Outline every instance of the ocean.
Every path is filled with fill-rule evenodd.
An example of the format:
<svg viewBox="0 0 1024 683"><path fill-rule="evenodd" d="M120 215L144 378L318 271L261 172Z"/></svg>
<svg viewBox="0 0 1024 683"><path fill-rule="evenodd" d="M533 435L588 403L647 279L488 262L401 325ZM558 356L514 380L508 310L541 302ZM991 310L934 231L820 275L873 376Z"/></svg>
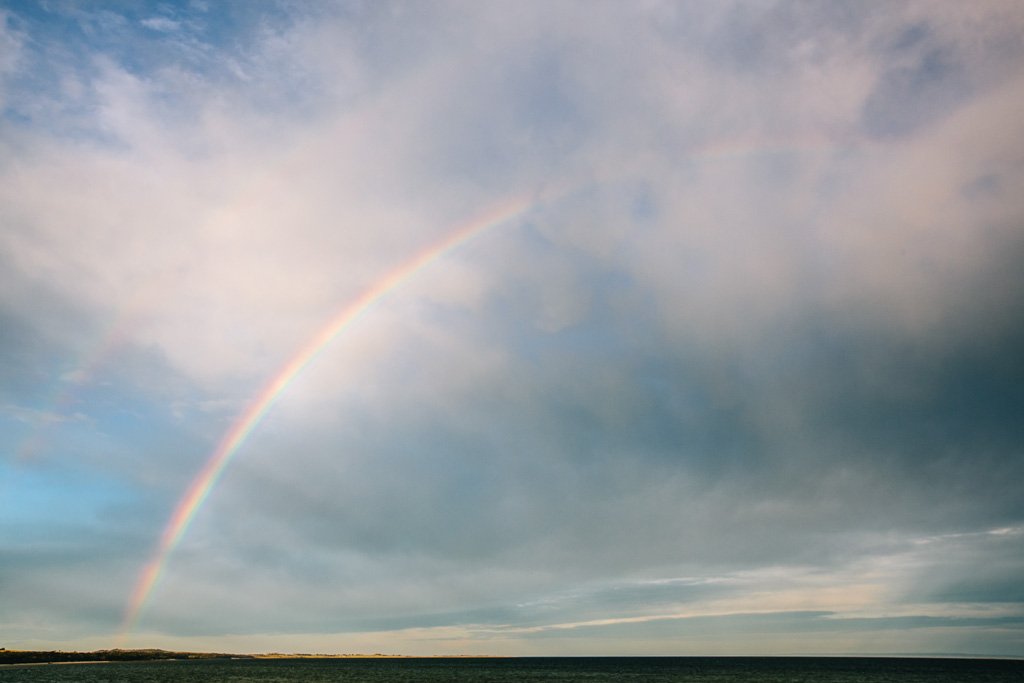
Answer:
<svg viewBox="0 0 1024 683"><path fill-rule="evenodd" d="M168 683L205 681L274 683L356 681L384 683L426 681L520 682L627 681L682 681L694 683L758 682L763 683L905 683L1024 682L1024 660L885 658L829 658L697 657L591 658L463 658L200 660L11 666L0 668L0 681L54 681Z"/></svg>

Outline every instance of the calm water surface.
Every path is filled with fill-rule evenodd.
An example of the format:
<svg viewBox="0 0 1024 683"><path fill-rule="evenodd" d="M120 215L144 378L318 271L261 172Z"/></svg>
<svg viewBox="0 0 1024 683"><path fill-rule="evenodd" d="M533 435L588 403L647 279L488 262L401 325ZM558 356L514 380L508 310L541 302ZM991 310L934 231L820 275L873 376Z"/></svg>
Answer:
<svg viewBox="0 0 1024 683"><path fill-rule="evenodd" d="M29 681L140 682L165 683L202 681L295 683L299 682L365 681L386 683L404 681L686 681L694 683L753 681L768 683L903 683L1002 682L1024 683L1024 661L988 660L825 658L518 658L514 659L369 659L189 661L53 665L0 668L0 681Z"/></svg>

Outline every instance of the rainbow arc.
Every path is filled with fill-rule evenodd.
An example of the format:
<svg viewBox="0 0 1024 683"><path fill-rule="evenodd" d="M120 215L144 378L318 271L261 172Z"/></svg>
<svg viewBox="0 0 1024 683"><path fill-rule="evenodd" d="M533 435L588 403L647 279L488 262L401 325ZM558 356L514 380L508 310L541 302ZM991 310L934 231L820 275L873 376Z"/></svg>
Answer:
<svg viewBox="0 0 1024 683"><path fill-rule="evenodd" d="M291 357L266 384L227 430L181 498L162 533L158 545L138 578L122 621L120 640L124 640L133 628L166 567L168 560L232 459L292 382L317 358L329 344L377 302L401 286L426 267L485 231L506 223L528 211L536 202L529 196L504 201L449 232L444 239L411 257L385 275L339 312Z"/></svg>

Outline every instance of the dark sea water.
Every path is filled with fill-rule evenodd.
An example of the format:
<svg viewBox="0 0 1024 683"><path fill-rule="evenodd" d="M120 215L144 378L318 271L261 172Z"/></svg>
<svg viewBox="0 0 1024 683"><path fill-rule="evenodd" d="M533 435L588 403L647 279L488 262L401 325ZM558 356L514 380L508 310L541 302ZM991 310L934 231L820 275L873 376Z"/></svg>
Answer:
<svg viewBox="0 0 1024 683"><path fill-rule="evenodd" d="M169 683L203 681L291 683L295 682L364 681L385 683L423 681L601 681L686 681L694 683L752 681L771 683L871 683L1024 682L1024 661L1004 660L858 658L667 658L525 658L503 659L351 659L158 661L153 662L45 665L0 668L0 681L29 681L138 682Z"/></svg>

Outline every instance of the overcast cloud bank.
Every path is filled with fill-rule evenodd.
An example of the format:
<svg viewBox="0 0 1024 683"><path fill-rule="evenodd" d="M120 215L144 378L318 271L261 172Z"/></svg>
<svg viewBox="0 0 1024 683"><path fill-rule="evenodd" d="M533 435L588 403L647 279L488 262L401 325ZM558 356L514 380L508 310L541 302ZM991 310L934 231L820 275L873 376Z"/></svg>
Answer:
<svg viewBox="0 0 1024 683"><path fill-rule="evenodd" d="M321 326L397 266L487 209L524 197L529 208L416 273L347 329L288 388L240 451L175 551L128 644L192 649L613 654L964 652L1023 656L1024 408L1024 136L1024 12L1014 3L556 3L145 4L104 7L59 1L0 12L0 626L8 647L110 647L138 576L182 493L243 407Z"/></svg>

